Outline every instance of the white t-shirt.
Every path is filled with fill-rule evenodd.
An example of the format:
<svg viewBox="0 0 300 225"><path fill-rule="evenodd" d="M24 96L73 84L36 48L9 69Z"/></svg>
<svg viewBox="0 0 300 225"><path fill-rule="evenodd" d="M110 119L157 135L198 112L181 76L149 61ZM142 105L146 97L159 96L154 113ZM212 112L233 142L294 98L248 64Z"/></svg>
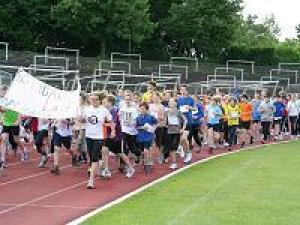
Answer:
<svg viewBox="0 0 300 225"><path fill-rule="evenodd" d="M49 129L50 123L48 119L39 119L38 130L38 131L47 130Z"/></svg>
<svg viewBox="0 0 300 225"><path fill-rule="evenodd" d="M86 137L92 139L99 140L103 140L104 138L104 128L105 122L108 122L112 120L112 116L108 110L105 107L101 106L97 108L96 108L92 106L89 106L84 109L84 113L83 114L86 119L86 127L85 125L86 131Z"/></svg>
<svg viewBox="0 0 300 225"><path fill-rule="evenodd" d="M122 131L123 132L130 135L136 135L138 134L138 130L136 128L136 118L138 117L139 113L138 108L133 104L129 105L125 102L123 102L120 106L119 114L120 114L121 129Z"/></svg>
<svg viewBox="0 0 300 225"><path fill-rule="evenodd" d="M56 133L63 137L68 137L72 136L72 126L65 120L61 120L56 123L56 129L57 127Z"/></svg>
<svg viewBox="0 0 300 225"><path fill-rule="evenodd" d="M297 106L296 102L289 101L287 107L289 117L290 116L298 116L299 112L298 106Z"/></svg>

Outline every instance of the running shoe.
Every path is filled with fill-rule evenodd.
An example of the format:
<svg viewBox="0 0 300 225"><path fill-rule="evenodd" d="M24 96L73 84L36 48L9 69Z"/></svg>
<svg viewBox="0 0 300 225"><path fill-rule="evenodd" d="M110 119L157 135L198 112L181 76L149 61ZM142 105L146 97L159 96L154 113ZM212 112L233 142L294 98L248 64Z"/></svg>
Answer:
<svg viewBox="0 0 300 225"><path fill-rule="evenodd" d="M185 157L184 162L185 164L189 164L192 160L192 153L190 152L188 152Z"/></svg>
<svg viewBox="0 0 300 225"><path fill-rule="evenodd" d="M172 163L169 167L170 169L175 170L178 168L177 163Z"/></svg>
<svg viewBox="0 0 300 225"><path fill-rule="evenodd" d="M151 169L151 166L149 165L144 165L144 172L146 175L150 173Z"/></svg>
<svg viewBox="0 0 300 225"><path fill-rule="evenodd" d="M183 146L179 145L177 151L177 152L180 156L182 158L186 157L185 156L185 154Z"/></svg>
<svg viewBox="0 0 300 225"><path fill-rule="evenodd" d="M48 160L47 156L43 155L41 158L41 160L38 167L41 168L45 168L46 164Z"/></svg>
<svg viewBox="0 0 300 225"><path fill-rule="evenodd" d="M126 173L126 177L129 178L131 178L135 173L135 169L133 168L128 168Z"/></svg>
<svg viewBox="0 0 300 225"><path fill-rule="evenodd" d="M59 166L54 166L50 171L51 173L55 175L59 175L60 173L60 171Z"/></svg>
<svg viewBox="0 0 300 225"><path fill-rule="evenodd" d="M29 153L26 149L24 152L24 161L29 161Z"/></svg>
<svg viewBox="0 0 300 225"><path fill-rule="evenodd" d="M106 179L107 179L111 178L112 174L111 173L108 169L103 169L101 173L101 177L102 177Z"/></svg>
<svg viewBox="0 0 300 225"><path fill-rule="evenodd" d="M77 156L75 155L73 156L72 157L72 166L75 167L79 167L80 165L77 159Z"/></svg>
<svg viewBox="0 0 300 225"><path fill-rule="evenodd" d="M90 179L88 180L87 189L94 189L95 188L94 185L94 180L92 179Z"/></svg>

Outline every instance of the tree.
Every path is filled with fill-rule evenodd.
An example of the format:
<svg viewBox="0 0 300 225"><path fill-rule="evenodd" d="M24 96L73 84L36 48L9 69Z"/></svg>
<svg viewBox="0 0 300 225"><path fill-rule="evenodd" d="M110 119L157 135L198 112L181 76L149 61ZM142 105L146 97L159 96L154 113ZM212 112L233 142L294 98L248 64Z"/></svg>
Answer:
<svg viewBox="0 0 300 225"><path fill-rule="evenodd" d="M234 36L233 34L234 28L239 21L240 17L239 13L241 9L240 0L186 0L185 2L178 4L173 4L169 12L169 16L165 21L165 30L167 31L167 35L171 37L171 43L175 43L178 44L178 54L183 54L184 51L193 47L197 49L197 51L207 57L217 57L223 49L229 46Z"/></svg>
<svg viewBox="0 0 300 225"><path fill-rule="evenodd" d="M68 33L73 37L81 38L94 44L94 49L99 49L101 46L101 55L104 56L108 42L117 38L124 40L128 40L138 44L151 35L156 25L150 21L149 8L148 0L134 0L130 1L118 0L92 0L88 1L84 0L61 0L54 9L53 13L57 21L59 27L63 27L63 32Z"/></svg>
<svg viewBox="0 0 300 225"><path fill-rule="evenodd" d="M242 46L248 48L268 48L275 47L278 42L278 39L281 31L279 26L275 19L274 15L264 18L261 23L258 21L258 17L255 15L249 15L246 20L241 20L240 25L236 27L234 43L233 41L232 46Z"/></svg>
<svg viewBox="0 0 300 225"><path fill-rule="evenodd" d="M47 0L12 0L1 3L0 12L0 36L2 40L6 40L10 42L15 47L31 49L35 50L46 44L52 36L53 33L50 15L51 6L51 2Z"/></svg>

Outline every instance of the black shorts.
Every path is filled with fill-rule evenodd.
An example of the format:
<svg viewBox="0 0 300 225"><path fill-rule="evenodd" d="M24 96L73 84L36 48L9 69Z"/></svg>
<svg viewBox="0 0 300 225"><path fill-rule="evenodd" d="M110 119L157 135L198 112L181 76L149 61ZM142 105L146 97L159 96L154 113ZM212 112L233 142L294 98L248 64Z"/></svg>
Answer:
<svg viewBox="0 0 300 225"><path fill-rule="evenodd" d="M252 122L253 124L257 124L261 122L260 120L253 120Z"/></svg>
<svg viewBox="0 0 300 225"><path fill-rule="evenodd" d="M109 151L115 154L119 154L122 153L122 142L119 140L114 139L110 138L107 138L104 143L105 147L106 147L110 150Z"/></svg>
<svg viewBox="0 0 300 225"><path fill-rule="evenodd" d="M281 125L283 121L281 117L276 117L278 118L275 117L273 121L274 125L275 124Z"/></svg>
<svg viewBox="0 0 300 225"><path fill-rule="evenodd" d="M223 119L219 121L219 130L217 131L221 132L225 132L225 123Z"/></svg>
<svg viewBox="0 0 300 225"><path fill-rule="evenodd" d="M38 132L37 133L35 137L35 144L37 148L38 153L43 153L40 151L42 151L41 147L42 148L44 144L44 139L47 138L48 138L48 130L42 130Z"/></svg>
<svg viewBox="0 0 300 225"><path fill-rule="evenodd" d="M150 150L150 149L152 146L153 142L151 141L146 141L144 142L138 142L138 146L141 152L143 152L145 149Z"/></svg>
<svg viewBox="0 0 300 225"><path fill-rule="evenodd" d="M249 130L251 126L251 121L240 121L240 125L239 123L241 129L245 129Z"/></svg>
<svg viewBox="0 0 300 225"><path fill-rule="evenodd" d="M212 128L214 132L219 132L219 128L220 130L219 125L220 124L207 124L208 129Z"/></svg>
<svg viewBox="0 0 300 225"><path fill-rule="evenodd" d="M20 127L18 126L3 126L3 128L2 133L6 133L10 135L17 136L20 134Z"/></svg>
<svg viewBox="0 0 300 225"><path fill-rule="evenodd" d="M155 142L157 147L160 148L164 145L166 133L167 128L165 127L157 127L155 131Z"/></svg>
<svg viewBox="0 0 300 225"><path fill-rule="evenodd" d="M67 149L69 150L71 147L72 139L73 138L69 136L65 137L62 136L55 132L54 131L53 138L53 145L58 147L62 147L63 146Z"/></svg>
<svg viewBox="0 0 300 225"><path fill-rule="evenodd" d="M180 134L167 134L166 137L166 150L169 151L177 151L178 145L179 147L180 139Z"/></svg>
<svg viewBox="0 0 300 225"><path fill-rule="evenodd" d="M91 163L92 162L98 162L101 158L102 160L102 150L103 140L98 140L87 138L86 137L87 148Z"/></svg>

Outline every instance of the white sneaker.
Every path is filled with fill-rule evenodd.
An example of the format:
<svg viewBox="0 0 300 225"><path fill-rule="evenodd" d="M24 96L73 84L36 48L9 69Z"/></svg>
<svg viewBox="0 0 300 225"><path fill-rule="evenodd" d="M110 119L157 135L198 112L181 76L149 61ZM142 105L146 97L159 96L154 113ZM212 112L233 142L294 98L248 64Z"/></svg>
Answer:
<svg viewBox="0 0 300 225"><path fill-rule="evenodd" d="M224 142L223 146L226 147L228 147L230 145L226 142Z"/></svg>
<svg viewBox="0 0 300 225"><path fill-rule="evenodd" d="M125 176L128 178L131 178L135 173L135 169L133 168L128 168Z"/></svg>
<svg viewBox="0 0 300 225"><path fill-rule="evenodd" d="M94 180L93 179L90 179L88 180L87 189L94 189Z"/></svg>
<svg viewBox="0 0 300 225"><path fill-rule="evenodd" d="M184 158L184 163L187 164L191 162L192 158L192 153L190 152L189 151L186 155L185 160Z"/></svg>
<svg viewBox="0 0 300 225"><path fill-rule="evenodd" d="M101 176L104 178L111 178L111 176L112 176L110 171L107 169L105 169L101 171Z"/></svg>
<svg viewBox="0 0 300 225"><path fill-rule="evenodd" d="M177 163L172 163L169 167L170 169L175 170L178 168Z"/></svg>
<svg viewBox="0 0 300 225"><path fill-rule="evenodd" d="M21 159L20 157L21 162L24 162L25 160L25 153L23 152L21 152Z"/></svg>
<svg viewBox="0 0 300 225"><path fill-rule="evenodd" d="M183 147L184 146L179 145L178 148L177 152L178 152L181 158L184 158L185 157L185 153Z"/></svg>

